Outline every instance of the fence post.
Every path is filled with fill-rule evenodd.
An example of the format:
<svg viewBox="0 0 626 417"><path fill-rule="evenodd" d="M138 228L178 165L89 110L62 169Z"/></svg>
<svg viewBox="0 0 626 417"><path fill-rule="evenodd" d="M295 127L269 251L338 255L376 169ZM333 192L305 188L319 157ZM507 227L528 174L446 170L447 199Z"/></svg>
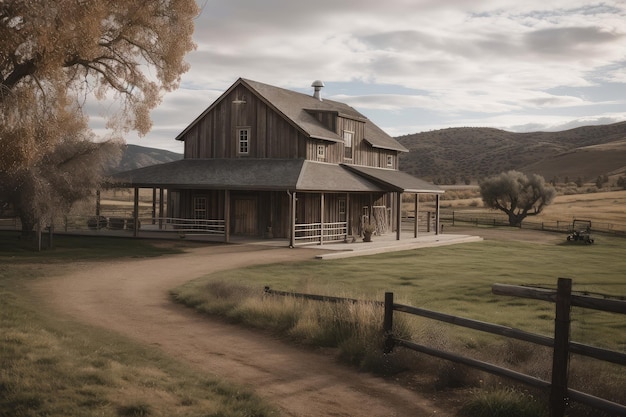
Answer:
<svg viewBox="0 0 626 417"><path fill-rule="evenodd" d="M393 310L394 296L392 292L385 292L384 311L384 316L383 329L385 338L384 347L384 353L391 353L393 349L394 345L393 336Z"/></svg>
<svg viewBox="0 0 626 417"><path fill-rule="evenodd" d="M570 320L571 300L572 280L567 278L559 278L557 286L555 327L551 390L550 397L550 417L564 417L567 404L567 385L568 373Z"/></svg>

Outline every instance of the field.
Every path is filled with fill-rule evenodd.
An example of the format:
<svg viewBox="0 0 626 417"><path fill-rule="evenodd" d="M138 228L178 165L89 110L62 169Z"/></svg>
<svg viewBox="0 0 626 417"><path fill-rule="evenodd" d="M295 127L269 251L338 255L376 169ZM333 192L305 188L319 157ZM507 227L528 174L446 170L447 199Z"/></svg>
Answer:
<svg viewBox="0 0 626 417"><path fill-rule="evenodd" d="M592 193L578 194L558 195L552 204L546 207L541 214L526 218L534 222L549 221L571 221L575 219L584 219L594 220L599 222L626 225L626 190L619 191L608 191ZM474 196L467 198L459 198L452 200L443 200L440 204L443 210L476 211L498 213L497 211L487 210L482 207L482 202L477 191L464 191ZM449 190L449 195L455 192ZM466 197L461 192L460 197ZM409 208L408 203L405 207Z"/></svg>
<svg viewBox="0 0 626 417"><path fill-rule="evenodd" d="M245 416L275 416L276 412L249 391L199 372L188 364L168 356L151 346L140 345L116 333L97 327L84 325L52 311L29 291L30 284L66 273L68 268L117 259L149 258L182 253L185 248L179 243L175 246L167 242L142 242L104 238L56 237L56 250L38 253L18 245L18 232L0 232L0 341L0 417L79 416L129 417L140 416Z"/></svg>
<svg viewBox="0 0 626 417"><path fill-rule="evenodd" d="M303 304L287 304L288 310L274 310L261 293L266 284L274 289L380 300L386 290L395 292L397 302L550 335L553 324L553 306L547 303L491 295L491 284L498 283L554 287L557 277L572 277L575 290L616 297L626 297L626 239L599 235L594 245L566 244L558 235L535 232L545 237L532 242L511 238L519 229L489 229L494 237L501 230L503 238L492 237L483 242L332 261L310 261L293 264L284 263L231 270L209 275L173 291L178 299L193 298L192 304L234 321L260 327L278 323L281 336L307 344L316 344L305 338L314 335L323 346L333 346L314 331L312 322L324 316L319 308L313 316L303 317ZM244 415L231 410L256 409L256 416L275 414L251 394L207 378L179 362L116 335L81 326L54 315L33 300L25 289L28 282L45 278L68 262L99 262L116 257L144 257L175 253L186 248L162 242L58 237L56 250L37 254L15 245L15 233L1 232L0 237L0 290L1 294L0 323L2 334L0 341L0 415L33 415L164 415L212 408L216 415ZM543 378L549 378L547 355L544 350L426 321L407 319L401 330L412 338L482 358L497 358L515 368ZM576 341L626 352L626 324L623 317L574 308L571 338ZM626 192L560 196L552 207L558 215L625 223ZM420 390L447 389L456 385L471 389L492 388L502 383L421 357L409 365L436 374L436 381L417 372L397 374L396 378ZM571 372L573 387L624 403L626 378L622 368L575 359ZM349 362L362 366L364 358L354 345L342 343ZM475 208L471 198L463 202L445 200L443 204L466 209ZM365 318L375 329L379 329L379 312L366 312ZM234 292L246 297L230 302L226 296ZM336 309L331 320L341 321ZM398 358L408 360L403 353Z"/></svg>
<svg viewBox="0 0 626 417"><path fill-rule="evenodd" d="M404 382L424 390L470 387L491 390L509 383L429 358L400 352L396 359L382 357L376 333L382 323L382 311L364 307L321 306L315 302L267 299L262 296L263 285L273 289L380 301L385 291L395 292L397 302L464 317L503 325L549 336L553 335L554 305L544 302L492 295L491 284L500 283L554 288L558 277L572 277L575 291L624 298L626 289L624 253L626 249L626 239L605 237L595 245L543 244L503 240L488 240L483 242L332 261L311 261L295 265L277 264L221 272L186 284L172 292L177 299L208 314L223 316L234 322L272 330L282 337L306 344L337 347L339 357L364 369L378 371L410 369L400 377ZM421 319L405 319L400 322L400 332L410 339L438 348L499 364L546 380L550 379L550 350ZM626 352L626 323L623 316L573 308L572 340ZM624 404L626 379L623 368L574 357L570 371L570 387ZM579 409L570 416L603 415ZM371 345L378 346L372 353Z"/></svg>

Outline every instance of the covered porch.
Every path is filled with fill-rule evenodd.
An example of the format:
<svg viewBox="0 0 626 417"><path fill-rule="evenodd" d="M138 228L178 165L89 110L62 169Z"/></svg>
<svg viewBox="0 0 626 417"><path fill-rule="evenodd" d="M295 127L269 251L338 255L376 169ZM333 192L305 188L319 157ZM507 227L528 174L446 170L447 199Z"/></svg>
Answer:
<svg viewBox="0 0 626 417"><path fill-rule="evenodd" d="M288 239L289 246L315 243L321 245L331 242L342 241L347 242L362 234L364 225L374 223L380 235L389 235L395 231L395 240L400 240L402 233L402 193L433 194L436 199L434 232L439 234L439 195L443 192L436 187L402 172L384 169L328 164L303 160L240 159L234 160L184 160L126 172L115 175L113 186L134 189L133 226L133 235L137 237L141 229L177 233L184 236L207 235L228 242L238 236L269 239ZM150 219L141 219L139 207L139 189L152 189L152 215ZM412 234L413 238L418 236L418 198L415 198L415 222Z"/></svg>

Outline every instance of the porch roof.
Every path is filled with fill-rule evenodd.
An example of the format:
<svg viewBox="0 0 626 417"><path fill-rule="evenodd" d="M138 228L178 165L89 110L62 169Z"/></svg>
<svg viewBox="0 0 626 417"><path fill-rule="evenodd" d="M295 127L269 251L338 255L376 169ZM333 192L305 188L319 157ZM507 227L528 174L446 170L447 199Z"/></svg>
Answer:
<svg viewBox="0 0 626 417"><path fill-rule="evenodd" d="M343 164L342 166L374 182L388 190L399 192L418 193L443 194L445 191L437 186L415 177L405 172L389 169Z"/></svg>
<svg viewBox="0 0 626 417"><path fill-rule="evenodd" d="M232 190L301 191L334 192L383 192L388 190L356 173L346 169L339 165L322 163L300 159L186 159L164 164L155 165L112 175L114 186L123 187L191 189L225 189Z"/></svg>

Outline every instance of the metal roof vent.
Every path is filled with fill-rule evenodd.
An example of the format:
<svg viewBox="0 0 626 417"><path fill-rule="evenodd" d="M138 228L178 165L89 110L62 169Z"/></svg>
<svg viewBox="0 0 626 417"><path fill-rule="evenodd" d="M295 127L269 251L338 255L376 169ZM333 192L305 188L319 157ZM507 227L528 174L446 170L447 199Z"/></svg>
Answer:
<svg viewBox="0 0 626 417"><path fill-rule="evenodd" d="M321 94L321 89L325 86L323 82L320 80L316 80L310 85L315 88L314 89L313 97L321 101L322 101Z"/></svg>

